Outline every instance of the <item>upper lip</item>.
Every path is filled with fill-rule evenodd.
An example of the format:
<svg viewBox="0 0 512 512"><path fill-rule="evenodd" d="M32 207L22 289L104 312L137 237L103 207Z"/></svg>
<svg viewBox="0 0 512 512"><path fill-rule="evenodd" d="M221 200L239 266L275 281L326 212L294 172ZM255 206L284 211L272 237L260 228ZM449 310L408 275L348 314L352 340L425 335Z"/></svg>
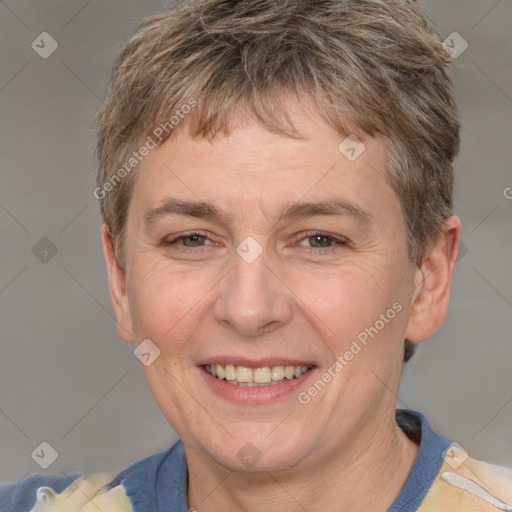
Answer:
<svg viewBox="0 0 512 512"><path fill-rule="evenodd" d="M250 368L257 368L277 366L316 366L312 361L286 358L276 358L278 357L252 359L236 356L213 356L215 357L206 358L198 362L198 366L218 364L224 365L231 364L237 366L242 366Z"/></svg>

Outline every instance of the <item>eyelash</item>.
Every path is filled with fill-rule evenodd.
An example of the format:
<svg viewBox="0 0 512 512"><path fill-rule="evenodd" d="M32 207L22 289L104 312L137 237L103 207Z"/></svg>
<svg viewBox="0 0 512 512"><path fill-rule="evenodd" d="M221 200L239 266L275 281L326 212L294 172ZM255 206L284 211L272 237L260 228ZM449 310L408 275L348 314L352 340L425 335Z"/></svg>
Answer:
<svg viewBox="0 0 512 512"><path fill-rule="evenodd" d="M309 248L309 252L315 253L320 252L326 252L326 250L333 251L338 250L343 247L348 245L348 241L343 238L339 238L332 235L321 232L310 232L301 238L299 242L301 242L309 238L321 237L328 240L334 244L327 247L313 247Z"/></svg>
<svg viewBox="0 0 512 512"><path fill-rule="evenodd" d="M321 237L335 244L327 247L310 247L308 252L313 253L332 251L348 245L348 241L346 239L340 238L321 232L309 232L299 240L299 243L310 238ZM190 232L192 233L185 234L165 242L165 246L171 246L187 238L197 236L208 239L208 236L200 232ZM184 252L195 252L194 249L200 249L205 246L182 246L182 248L187 250Z"/></svg>

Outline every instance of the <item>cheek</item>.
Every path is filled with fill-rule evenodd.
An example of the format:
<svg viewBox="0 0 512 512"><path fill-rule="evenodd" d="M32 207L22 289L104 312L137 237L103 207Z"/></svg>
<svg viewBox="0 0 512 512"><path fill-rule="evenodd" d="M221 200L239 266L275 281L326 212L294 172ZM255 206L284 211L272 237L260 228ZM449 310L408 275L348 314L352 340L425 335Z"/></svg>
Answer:
<svg viewBox="0 0 512 512"><path fill-rule="evenodd" d="M161 262L152 263L141 258L133 267L133 273L129 280L130 284L128 291L131 312L135 333L138 338L142 336L152 339L157 345L161 345L164 340L177 339L186 336L191 324L197 324L197 316L204 306L208 299L208 292L212 287L207 272L193 272L189 269L185 270L178 270L166 262Z"/></svg>
<svg viewBox="0 0 512 512"><path fill-rule="evenodd" d="M314 274L302 272L291 288L299 299L296 303L301 312L314 324L314 328L336 356L344 353L350 346L353 340L361 340L368 343L374 340L398 340L404 328L406 310L401 291L404 287L392 268L385 268L381 265L364 264ZM387 342L379 344L385 349Z"/></svg>

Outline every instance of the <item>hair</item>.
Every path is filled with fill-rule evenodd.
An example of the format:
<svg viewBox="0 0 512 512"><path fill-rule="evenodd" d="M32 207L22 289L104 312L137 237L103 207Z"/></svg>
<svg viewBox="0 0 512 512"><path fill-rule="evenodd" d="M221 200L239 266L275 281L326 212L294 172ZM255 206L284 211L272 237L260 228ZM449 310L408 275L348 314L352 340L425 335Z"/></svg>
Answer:
<svg viewBox="0 0 512 512"><path fill-rule="evenodd" d="M149 141L158 146L187 126L191 137L214 138L218 133L229 134L236 116L249 114L272 132L295 138L301 137L291 122L283 100L290 95L303 102L310 102L329 125L342 134L350 134L349 125L357 128L365 136L383 138L388 152L385 178L398 196L404 213L409 257L418 265L438 238L445 220L452 214L453 161L460 147L460 125L453 90L449 56L432 24L412 0L180 0L172 4L168 11L146 19L121 50L115 62L107 98L97 115L97 147L98 167L95 197L99 199L102 218L113 244L117 264L124 269L124 229L138 161L132 152ZM404 362L413 355L416 345L405 339Z"/></svg>

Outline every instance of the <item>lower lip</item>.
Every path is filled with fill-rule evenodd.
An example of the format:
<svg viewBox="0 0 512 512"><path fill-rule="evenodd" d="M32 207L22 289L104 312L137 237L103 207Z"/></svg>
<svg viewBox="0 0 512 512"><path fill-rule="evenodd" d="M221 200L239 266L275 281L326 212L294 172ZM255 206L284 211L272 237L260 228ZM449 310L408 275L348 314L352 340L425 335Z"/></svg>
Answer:
<svg viewBox="0 0 512 512"><path fill-rule="evenodd" d="M214 393L234 402L246 404L259 404L270 403L278 400L287 398L300 388L315 372L316 368L312 368L307 372L299 377L291 380L285 380L281 383L265 386L242 386L230 384L224 380L217 379L208 373L203 367L199 367L200 373Z"/></svg>

